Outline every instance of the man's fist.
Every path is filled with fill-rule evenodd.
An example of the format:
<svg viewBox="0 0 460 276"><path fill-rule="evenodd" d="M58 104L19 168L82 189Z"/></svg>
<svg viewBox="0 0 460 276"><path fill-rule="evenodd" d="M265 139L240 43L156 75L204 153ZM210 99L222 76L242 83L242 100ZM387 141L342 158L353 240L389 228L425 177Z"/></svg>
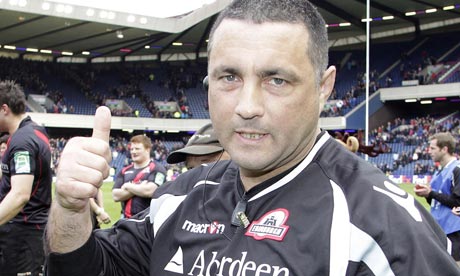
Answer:
<svg viewBox="0 0 460 276"><path fill-rule="evenodd" d="M110 111L107 107L99 107L96 112L94 120L94 125L92 137L76 137L69 140L61 155L60 162L57 170L56 191L56 195L58 202L62 207L73 210L78 212L88 205L88 199L94 197L103 180L109 175L111 156L111 151L109 146L110 122L111 118Z"/></svg>

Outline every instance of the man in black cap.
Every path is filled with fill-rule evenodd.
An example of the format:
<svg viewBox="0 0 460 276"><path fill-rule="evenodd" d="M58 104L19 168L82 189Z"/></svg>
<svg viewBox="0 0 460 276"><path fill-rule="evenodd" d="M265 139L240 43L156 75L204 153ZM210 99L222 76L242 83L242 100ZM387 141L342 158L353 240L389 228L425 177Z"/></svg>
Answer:
<svg viewBox="0 0 460 276"><path fill-rule="evenodd" d="M200 165L213 162L220 160L227 160L231 158L223 148L215 135L213 127L210 122L198 130L188 141L184 148L171 152L166 161L170 164L174 164L182 162L185 162L187 169L191 169Z"/></svg>

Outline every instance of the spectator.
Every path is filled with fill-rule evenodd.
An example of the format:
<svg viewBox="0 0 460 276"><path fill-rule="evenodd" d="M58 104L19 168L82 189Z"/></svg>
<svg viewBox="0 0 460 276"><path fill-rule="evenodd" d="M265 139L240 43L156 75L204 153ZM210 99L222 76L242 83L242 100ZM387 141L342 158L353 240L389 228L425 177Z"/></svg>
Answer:
<svg viewBox="0 0 460 276"><path fill-rule="evenodd" d="M212 124L207 124L199 129L189 140L184 148L171 152L167 158L167 162L170 164L185 162L186 168L191 169L202 164L214 162L221 160L227 160L231 158L221 145L215 135Z"/></svg>
<svg viewBox="0 0 460 276"><path fill-rule="evenodd" d="M101 189L99 189L95 198L91 198L90 201L90 207L93 213L92 220L93 218L93 228L95 229L99 229L101 223L107 224L111 222L111 219L109 214L105 211L104 206L103 194Z"/></svg>
<svg viewBox="0 0 460 276"><path fill-rule="evenodd" d="M142 211L149 206L152 195L156 188L164 183L166 178L166 169L159 163L150 159L150 152L152 148L152 144L150 138L144 135L136 135L131 138L130 143L130 150L132 163L124 168L118 174L115 180L112 195L115 202L121 202L122 206L122 217L129 218Z"/></svg>
<svg viewBox="0 0 460 276"><path fill-rule="evenodd" d="M415 187L415 193L419 196L425 197L429 204L431 204L431 213L440 225L452 243L452 255L455 260L460 263L460 217L453 215L451 211L455 206L460 206L460 174L460 162L453 156L455 147L455 140L450 133L438 133L430 137L430 154L434 162L440 162L441 168L433 176L430 185L425 185L417 184Z"/></svg>
<svg viewBox="0 0 460 276"><path fill-rule="evenodd" d="M9 137L9 135L7 134L5 134L0 137L0 160L2 159L3 155L7 148L7 144ZM1 170L0 172L1 174Z"/></svg>

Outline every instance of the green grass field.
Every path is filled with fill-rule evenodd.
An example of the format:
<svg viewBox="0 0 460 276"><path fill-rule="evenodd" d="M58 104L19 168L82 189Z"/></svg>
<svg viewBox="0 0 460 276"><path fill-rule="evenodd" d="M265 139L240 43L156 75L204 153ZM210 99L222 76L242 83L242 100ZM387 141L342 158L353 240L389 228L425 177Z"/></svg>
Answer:
<svg viewBox="0 0 460 276"><path fill-rule="evenodd" d="M108 182L103 184L102 189L104 197L104 205L105 209L111 217L112 221L110 224L105 225L101 225L101 228L107 228L113 225L120 217L121 207L120 203L114 202L111 195L111 191L113 184L112 182ZM414 194L413 189L413 184L409 183L405 183L398 186L413 196L417 200L429 211L430 207L424 198L418 196Z"/></svg>
<svg viewBox="0 0 460 276"><path fill-rule="evenodd" d="M408 193L414 196L414 198L418 201L429 211L430 209L430 207L425 198L421 197L420 197L416 195L415 194L413 190L414 188L414 184L410 183L402 183L404 184L400 184L399 187L406 191Z"/></svg>
<svg viewBox="0 0 460 276"><path fill-rule="evenodd" d="M111 218L111 223L107 224L102 224L101 227L103 229L111 227L115 222L119 220L121 212L121 207L120 203L114 202L112 198L111 191L113 186L113 182L107 182L102 185L102 190L104 198L104 209L107 211ZM413 184L409 183L405 183L398 186L408 193L414 196L416 200L417 200L429 211L430 207L424 198L419 197L413 193Z"/></svg>
<svg viewBox="0 0 460 276"><path fill-rule="evenodd" d="M121 213L121 204L113 201L111 191L113 186L113 182L107 182L102 185L102 189L104 201L104 208L108 214L109 214L111 219L111 223L107 224L101 224L101 228L105 229L106 228L110 228L113 224L119 220ZM53 190L52 194L54 195L54 182L53 185Z"/></svg>
<svg viewBox="0 0 460 276"><path fill-rule="evenodd" d="M113 182L107 182L102 185L102 189L104 200L104 208L111 218L111 223L107 224L101 224L101 228L105 229L111 227L115 222L119 220L121 213L121 204L118 202L114 202L112 198L112 194L111 191L113 186Z"/></svg>

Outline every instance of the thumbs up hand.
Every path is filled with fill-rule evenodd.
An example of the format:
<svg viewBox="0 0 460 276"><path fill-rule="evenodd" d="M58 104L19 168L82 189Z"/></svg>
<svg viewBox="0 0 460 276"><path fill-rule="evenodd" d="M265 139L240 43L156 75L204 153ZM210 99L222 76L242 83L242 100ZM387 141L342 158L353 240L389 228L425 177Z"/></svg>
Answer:
<svg viewBox="0 0 460 276"><path fill-rule="evenodd" d="M75 212L79 212L88 206L88 200L97 194L97 189L102 185L102 181L109 175L111 157L111 153L109 145L109 139L111 118L110 111L107 107L103 106L97 109L94 120L94 125L92 137L75 137L69 140L61 155L57 171L56 186L56 198L57 202L61 207L71 210Z"/></svg>

